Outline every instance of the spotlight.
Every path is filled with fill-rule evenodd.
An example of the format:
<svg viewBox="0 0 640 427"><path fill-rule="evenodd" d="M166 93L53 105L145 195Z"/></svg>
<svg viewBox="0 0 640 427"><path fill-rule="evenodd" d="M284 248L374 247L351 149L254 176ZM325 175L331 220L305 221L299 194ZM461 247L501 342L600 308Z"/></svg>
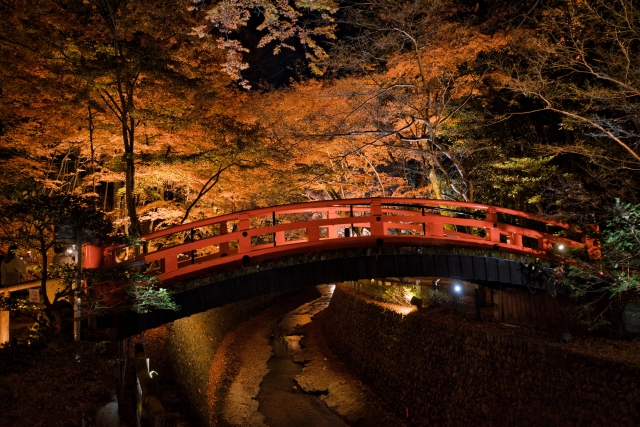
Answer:
<svg viewBox="0 0 640 427"><path fill-rule="evenodd" d="M457 293L461 293L462 289L463 288L459 285L455 285L454 287L454 291Z"/></svg>
<svg viewBox="0 0 640 427"><path fill-rule="evenodd" d="M563 251L565 248L566 247L562 244L559 244L557 247L558 250Z"/></svg>

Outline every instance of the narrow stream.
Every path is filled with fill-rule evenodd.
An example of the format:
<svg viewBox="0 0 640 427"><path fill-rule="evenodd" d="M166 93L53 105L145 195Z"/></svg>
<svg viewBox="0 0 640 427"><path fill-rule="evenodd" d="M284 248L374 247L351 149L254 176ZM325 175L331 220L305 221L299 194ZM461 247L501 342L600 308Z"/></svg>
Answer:
<svg viewBox="0 0 640 427"><path fill-rule="evenodd" d="M341 418L328 409L324 403L317 396L306 393L298 389L294 380L295 376L302 372L302 365L292 362L292 356L300 351L300 340L301 336L291 335L297 325L303 325L311 322L312 316L326 308L329 303L333 293L334 285L322 285L318 287L323 296L302 306L286 314L277 326L271 341L274 353L268 364L269 372L262 381L258 395L259 407L259 412L263 414L267 425L273 427L334 427L349 426Z"/></svg>

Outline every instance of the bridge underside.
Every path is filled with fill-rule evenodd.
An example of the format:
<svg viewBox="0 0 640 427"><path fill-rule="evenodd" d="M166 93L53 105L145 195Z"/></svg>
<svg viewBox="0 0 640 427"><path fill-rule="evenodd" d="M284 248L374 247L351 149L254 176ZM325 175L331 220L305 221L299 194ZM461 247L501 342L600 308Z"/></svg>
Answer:
<svg viewBox="0 0 640 427"><path fill-rule="evenodd" d="M304 287L343 281L376 278L405 277L438 277L462 280L493 288L510 287L524 287L549 291L556 290L556 285L550 278L551 268L541 266L533 260L515 256L509 259L495 257L505 257L504 253L484 253L446 248L422 247L395 247L391 248L350 249L288 257L245 267L236 270L206 275L185 280L170 287L176 292L172 297L181 307L180 311L160 310L144 314L129 314L119 319L117 326L119 337L131 336L172 321L228 304L265 295L283 292Z"/></svg>

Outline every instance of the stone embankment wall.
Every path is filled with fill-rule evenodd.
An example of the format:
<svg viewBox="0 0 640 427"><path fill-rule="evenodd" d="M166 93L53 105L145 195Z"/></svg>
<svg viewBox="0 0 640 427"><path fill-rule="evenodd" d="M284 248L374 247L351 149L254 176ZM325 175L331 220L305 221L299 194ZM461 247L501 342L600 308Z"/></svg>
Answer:
<svg viewBox="0 0 640 427"><path fill-rule="evenodd" d="M554 345L535 338L517 337L494 328L466 326L428 316L425 312L413 313L405 317L362 298L348 290L337 287L327 312L324 333L331 348L360 377L413 426L640 426L640 366L611 361L570 351L558 344Z"/></svg>
<svg viewBox="0 0 640 427"><path fill-rule="evenodd" d="M320 293L313 287L255 298L217 308L172 322L166 326L168 334L166 346L174 376L183 396L188 403L191 413L189 418L199 425L208 425L210 421L208 392L209 372L216 352L226 334L234 329L240 324L271 306L283 300L293 299L293 304L299 305L319 297Z"/></svg>

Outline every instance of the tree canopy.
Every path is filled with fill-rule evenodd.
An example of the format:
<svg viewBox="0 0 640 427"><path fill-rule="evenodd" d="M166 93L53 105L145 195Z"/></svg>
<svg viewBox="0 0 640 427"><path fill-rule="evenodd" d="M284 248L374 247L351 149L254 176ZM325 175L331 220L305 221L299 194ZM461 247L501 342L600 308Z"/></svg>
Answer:
<svg viewBox="0 0 640 427"><path fill-rule="evenodd" d="M616 203L637 205L640 184L639 39L640 11L632 0L475 1L413 0L406 2L297 1L284 4L267 0L236 1L40 0L0 2L0 70L3 108L0 113L0 198L9 205L39 195L93 193L117 229L135 236L178 223L249 208L307 200L369 196L424 197L494 204L578 223L600 223L603 229L618 226L607 222Z"/></svg>
<svg viewBox="0 0 640 427"><path fill-rule="evenodd" d="M557 265L557 279L570 287L576 297L591 302L592 320L603 323L602 311L615 302L637 300L640 289L640 25L640 6L636 0L422 0L358 2L347 0L0 0L0 253L14 243L38 253L37 267L48 312L61 314L46 295L46 279L58 224L90 228L95 239L116 230L131 239L169 226L246 209L305 201L384 196L466 201L503 206L587 227L601 243L599 254L576 251L571 262ZM70 346L62 340L43 345L39 360L27 357L24 349L13 346L2 350L0 388L0 420L11 425L68 425L104 402L100 392L113 386L101 382L112 368L101 356L103 346L86 343ZM142 312L157 308L177 308L165 290L156 288L154 280L131 270L116 272L118 280L129 281L127 307ZM60 368L55 376L45 370L48 363ZM80 374L67 383L54 380L74 374ZM41 411L25 411L35 401Z"/></svg>

